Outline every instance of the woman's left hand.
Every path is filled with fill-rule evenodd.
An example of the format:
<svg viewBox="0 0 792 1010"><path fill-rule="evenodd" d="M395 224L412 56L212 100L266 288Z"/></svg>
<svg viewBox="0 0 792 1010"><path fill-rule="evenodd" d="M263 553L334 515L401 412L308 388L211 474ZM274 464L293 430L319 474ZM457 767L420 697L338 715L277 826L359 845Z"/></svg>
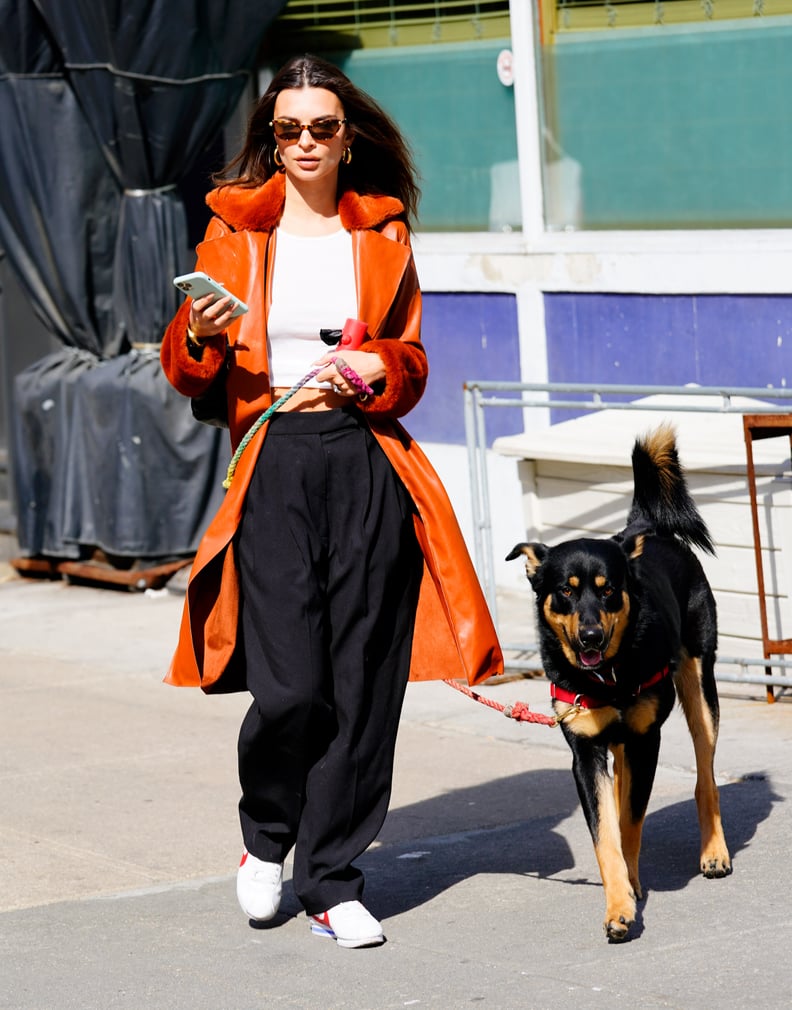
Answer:
<svg viewBox="0 0 792 1010"><path fill-rule="evenodd" d="M317 374L316 380L320 382L329 382L339 394L349 396L357 396L362 392L342 376L334 364L335 357L341 356L349 366L367 385L372 386L377 382L385 377L385 370L382 360L378 354L358 351L349 351L342 349L339 351L332 351L316 360L315 365L323 364L327 366Z"/></svg>

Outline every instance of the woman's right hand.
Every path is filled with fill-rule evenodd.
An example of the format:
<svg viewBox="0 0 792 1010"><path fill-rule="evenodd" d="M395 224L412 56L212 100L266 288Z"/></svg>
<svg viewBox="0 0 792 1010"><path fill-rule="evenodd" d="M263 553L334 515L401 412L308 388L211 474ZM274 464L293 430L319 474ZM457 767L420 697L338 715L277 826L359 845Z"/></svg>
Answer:
<svg viewBox="0 0 792 1010"><path fill-rule="evenodd" d="M230 297L215 299L214 295L210 294L194 300L191 304L189 318L189 328L195 340L204 340L222 333L227 327L236 306L235 300Z"/></svg>

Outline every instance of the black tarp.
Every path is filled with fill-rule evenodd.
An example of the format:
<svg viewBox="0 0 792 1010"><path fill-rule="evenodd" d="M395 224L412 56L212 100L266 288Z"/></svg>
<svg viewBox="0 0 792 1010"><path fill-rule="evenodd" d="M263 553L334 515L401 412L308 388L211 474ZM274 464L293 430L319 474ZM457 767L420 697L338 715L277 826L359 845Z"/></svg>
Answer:
<svg viewBox="0 0 792 1010"><path fill-rule="evenodd" d="M177 185L222 130L248 82L265 30L284 5L282 0L7 0L0 0L0 242L35 311L64 347L19 375L15 383L11 439L13 486L20 547L25 554L80 557L98 546L111 555L153 558L191 553L222 493L220 482L228 449L225 434L193 422L188 404L171 389L160 372L156 345L180 298L169 279L190 266L185 208ZM25 340L25 333L7 333L7 340Z"/></svg>

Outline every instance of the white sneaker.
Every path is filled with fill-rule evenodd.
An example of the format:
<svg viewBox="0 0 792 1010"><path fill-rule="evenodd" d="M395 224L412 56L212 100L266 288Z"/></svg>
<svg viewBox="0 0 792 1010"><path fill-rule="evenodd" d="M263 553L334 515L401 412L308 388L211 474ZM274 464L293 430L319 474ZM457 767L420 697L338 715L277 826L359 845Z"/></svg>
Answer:
<svg viewBox="0 0 792 1010"><path fill-rule="evenodd" d="M283 868L282 864L263 861L244 850L237 874L236 890L240 906L250 919L261 922L270 920L277 914L281 900Z"/></svg>
<svg viewBox="0 0 792 1010"><path fill-rule="evenodd" d="M313 933L335 939L340 946L348 948L356 948L380 945L385 942L381 924L371 915L359 901L351 901L338 904L324 913L310 916L311 928Z"/></svg>

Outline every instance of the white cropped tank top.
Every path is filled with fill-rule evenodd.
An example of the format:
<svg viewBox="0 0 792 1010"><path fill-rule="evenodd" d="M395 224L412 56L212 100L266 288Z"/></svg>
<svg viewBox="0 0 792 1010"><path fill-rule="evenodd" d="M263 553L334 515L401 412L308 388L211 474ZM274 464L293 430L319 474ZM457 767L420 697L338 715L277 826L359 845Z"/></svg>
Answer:
<svg viewBox="0 0 792 1010"><path fill-rule="evenodd" d="M322 236L303 236L291 234L279 228L277 232L271 303L267 324L268 348L271 386L290 387L311 370L317 360L331 349L320 338L319 329L342 329L346 319L357 317L357 297L353 262L351 234L344 230ZM328 388L329 384L320 383L313 379L305 385Z"/></svg>

